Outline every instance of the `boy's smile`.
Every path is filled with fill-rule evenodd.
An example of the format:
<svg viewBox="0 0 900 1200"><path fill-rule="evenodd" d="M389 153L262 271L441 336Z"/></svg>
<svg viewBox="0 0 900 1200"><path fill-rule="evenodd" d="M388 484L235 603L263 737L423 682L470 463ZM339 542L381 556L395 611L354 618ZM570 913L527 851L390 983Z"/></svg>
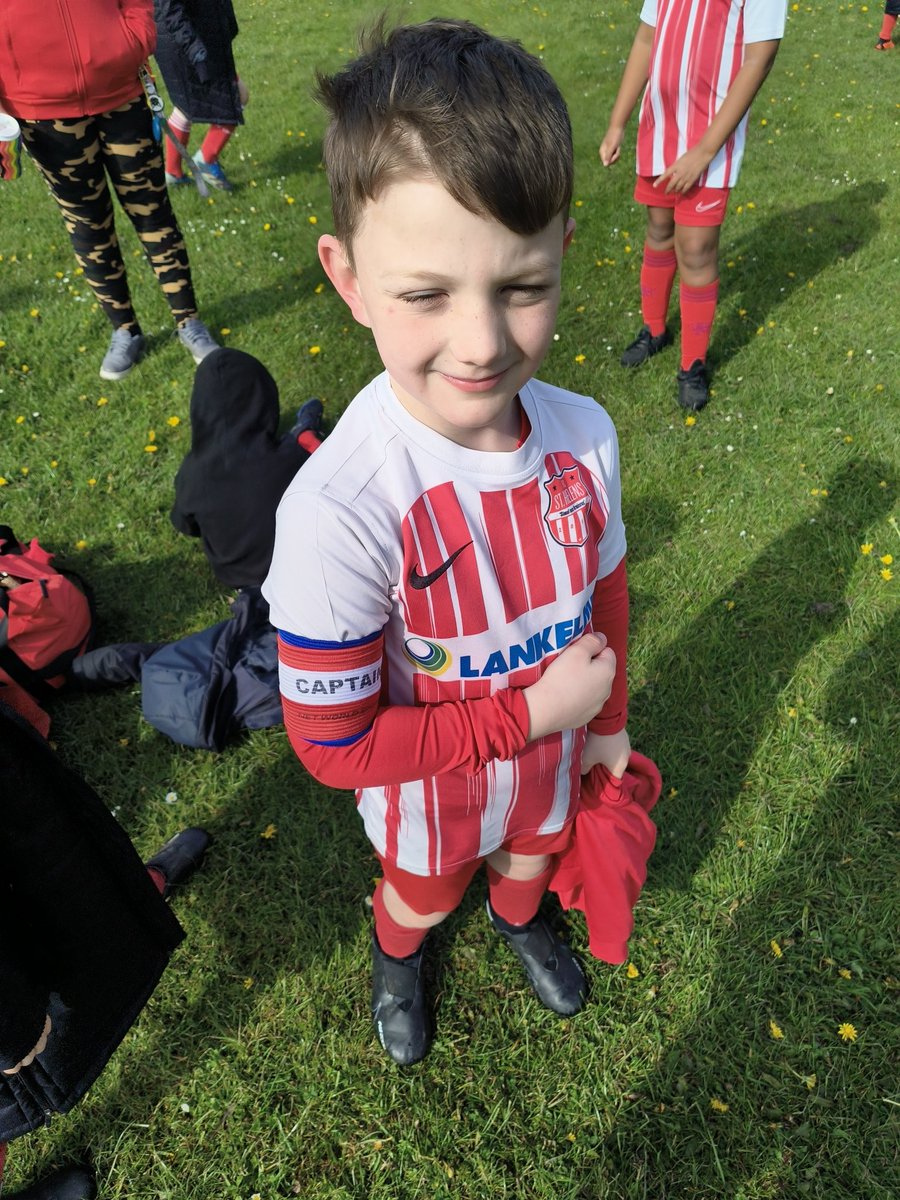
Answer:
<svg viewBox="0 0 900 1200"><path fill-rule="evenodd" d="M520 236L492 218L476 215L458 204L440 183L426 177L404 179L390 185L376 201L368 201L352 245L354 266L350 268L340 243L330 234L320 239L319 254L326 271L359 323L370 327L398 400L417 420L461 445L485 451L508 451L515 447L520 429L516 396L521 386L537 371L551 341L559 302L562 257L574 230L574 222L557 218L536 235Z"/></svg>

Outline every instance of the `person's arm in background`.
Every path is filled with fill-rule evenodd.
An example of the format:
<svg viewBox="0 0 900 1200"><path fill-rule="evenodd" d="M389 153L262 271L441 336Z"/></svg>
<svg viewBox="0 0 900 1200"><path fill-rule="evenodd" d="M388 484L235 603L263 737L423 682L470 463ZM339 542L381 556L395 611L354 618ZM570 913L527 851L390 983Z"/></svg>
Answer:
<svg viewBox="0 0 900 1200"><path fill-rule="evenodd" d="M642 21L639 25L623 74L619 89L599 151L600 160L604 166L610 166L618 160L626 126L649 78L652 46L655 32L654 27Z"/></svg>

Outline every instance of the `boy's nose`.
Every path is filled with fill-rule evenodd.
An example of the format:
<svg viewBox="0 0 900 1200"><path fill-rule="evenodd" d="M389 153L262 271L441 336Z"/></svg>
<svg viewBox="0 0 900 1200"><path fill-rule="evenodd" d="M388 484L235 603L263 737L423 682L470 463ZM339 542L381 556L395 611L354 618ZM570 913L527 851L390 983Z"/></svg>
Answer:
<svg viewBox="0 0 900 1200"><path fill-rule="evenodd" d="M487 368L499 365L506 351L507 340L505 321L502 314L491 305L479 304L460 309L455 315L451 343L451 349L458 362L473 367Z"/></svg>

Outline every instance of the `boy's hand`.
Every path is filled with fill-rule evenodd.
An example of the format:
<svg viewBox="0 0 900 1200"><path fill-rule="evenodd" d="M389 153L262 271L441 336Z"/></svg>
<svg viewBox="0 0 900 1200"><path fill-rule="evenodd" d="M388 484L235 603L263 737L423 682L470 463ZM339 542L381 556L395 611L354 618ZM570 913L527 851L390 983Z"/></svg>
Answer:
<svg viewBox="0 0 900 1200"><path fill-rule="evenodd" d="M586 775L595 764L602 763L616 778L621 778L627 766L631 753L631 746L627 730L623 730L611 735L601 735L588 731L582 759L581 773Z"/></svg>
<svg viewBox="0 0 900 1200"><path fill-rule="evenodd" d="M661 188L665 183L664 192L668 193L684 194L696 183L713 158L697 146L687 151L657 177L653 184L654 188Z"/></svg>
<svg viewBox="0 0 900 1200"><path fill-rule="evenodd" d="M538 681L524 690L529 716L529 742L552 733L584 726L599 712L610 693L616 669L616 657L603 634L589 633L570 645L551 663Z"/></svg>
<svg viewBox="0 0 900 1200"><path fill-rule="evenodd" d="M602 163L605 167L612 165L619 157L625 129L611 126L606 133L599 148L599 156Z"/></svg>

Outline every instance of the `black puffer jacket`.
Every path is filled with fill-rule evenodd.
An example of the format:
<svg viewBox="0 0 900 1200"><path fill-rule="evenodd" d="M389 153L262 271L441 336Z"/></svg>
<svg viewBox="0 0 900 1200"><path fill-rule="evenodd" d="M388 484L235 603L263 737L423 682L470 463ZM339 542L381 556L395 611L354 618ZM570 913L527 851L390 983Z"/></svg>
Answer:
<svg viewBox="0 0 900 1200"><path fill-rule="evenodd" d="M95 1080L150 996L183 932L152 883L132 843L87 782L61 764L49 745L10 709L0 703L0 968L0 1070L15 1066L37 1043L49 1012L53 1026L45 1051L16 1075L0 1075L0 1142L11 1140L45 1123L53 1112L67 1112Z"/></svg>
<svg viewBox="0 0 900 1200"><path fill-rule="evenodd" d="M231 0L154 0L158 36L155 57L172 102L193 122L225 124L242 124L243 119L236 81L236 72L231 43L239 31Z"/></svg>

